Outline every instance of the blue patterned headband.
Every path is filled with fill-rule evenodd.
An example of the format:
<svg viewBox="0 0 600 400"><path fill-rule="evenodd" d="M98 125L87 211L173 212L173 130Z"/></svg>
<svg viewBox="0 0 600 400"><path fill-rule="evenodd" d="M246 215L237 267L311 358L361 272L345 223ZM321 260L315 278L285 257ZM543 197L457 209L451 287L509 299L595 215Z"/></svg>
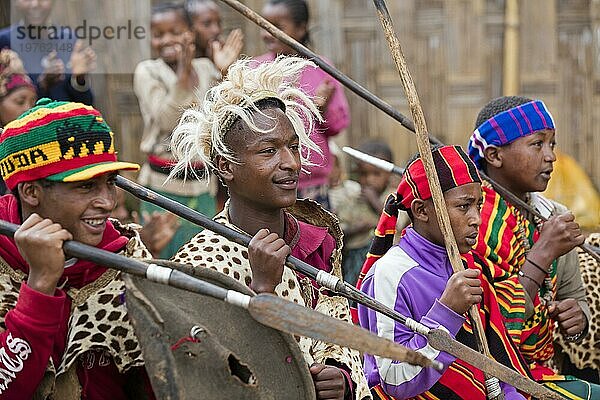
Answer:
<svg viewBox="0 0 600 400"><path fill-rule="evenodd" d="M512 142L521 137L527 136L542 130L555 130L554 121L545 104L539 100L535 100L530 102L520 105L498 114L489 119L478 127L473 133L469 141L468 148L469 155L479 169L481 169L484 158L484 150L491 146L501 147Z"/></svg>

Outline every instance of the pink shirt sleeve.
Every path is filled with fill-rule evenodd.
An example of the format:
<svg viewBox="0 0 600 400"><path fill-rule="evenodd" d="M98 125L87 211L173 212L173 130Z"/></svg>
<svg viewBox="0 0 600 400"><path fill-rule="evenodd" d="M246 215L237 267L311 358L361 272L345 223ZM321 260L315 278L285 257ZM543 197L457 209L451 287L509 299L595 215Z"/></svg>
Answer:
<svg viewBox="0 0 600 400"><path fill-rule="evenodd" d="M324 79L329 79L335 84L335 90L324 114L325 123L322 126L324 136L331 137L336 135L349 126L350 122L350 114L348 102L345 96L342 85L338 81L327 75Z"/></svg>
<svg viewBox="0 0 600 400"><path fill-rule="evenodd" d="M314 96L318 87L327 80L333 83L335 87L323 116L324 122L317 126L317 131L324 136L329 137L337 135L340 131L349 126L350 120L350 112L348 103L342 85L336 80L319 67L314 68L305 68L300 79L300 86L309 96ZM324 59L330 64L329 60Z"/></svg>

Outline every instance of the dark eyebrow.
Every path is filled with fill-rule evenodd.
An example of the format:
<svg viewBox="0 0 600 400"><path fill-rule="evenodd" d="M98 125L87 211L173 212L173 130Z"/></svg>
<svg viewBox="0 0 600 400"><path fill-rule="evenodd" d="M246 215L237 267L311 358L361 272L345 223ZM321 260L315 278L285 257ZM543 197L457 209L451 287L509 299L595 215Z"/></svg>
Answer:
<svg viewBox="0 0 600 400"><path fill-rule="evenodd" d="M459 200L470 201L474 201L477 199L473 196L469 195L461 195L463 196L459 196L455 199Z"/></svg>
<svg viewBox="0 0 600 400"><path fill-rule="evenodd" d="M266 143L277 142L278 140L278 138L274 137L264 137L266 138L260 138L257 142L257 143L261 143L268 142Z"/></svg>

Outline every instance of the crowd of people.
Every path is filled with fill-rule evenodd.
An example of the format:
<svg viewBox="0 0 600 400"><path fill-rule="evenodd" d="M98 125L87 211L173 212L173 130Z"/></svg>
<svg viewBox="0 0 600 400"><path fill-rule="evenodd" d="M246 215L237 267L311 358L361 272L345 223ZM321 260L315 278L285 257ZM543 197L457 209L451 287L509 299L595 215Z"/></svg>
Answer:
<svg viewBox="0 0 600 400"><path fill-rule="evenodd" d="M42 26L49 18L53 1L13 1L23 19L0 32L0 125L1 219L19 225L14 237L0 236L0 399L154 399L153 379L144 368L143 347L128 316L126 282L120 273L91 261L65 256L63 242L73 240L127 257L167 259L194 269L209 268L238 282L255 293L269 293L363 328L439 361L444 370L414 366L305 337L295 337L319 399L487 399L489 387L483 370L431 346L425 337L409 327L360 304L353 311L347 300L284 264L290 255L353 285L372 298L430 328L441 328L462 344L478 348L468 309L477 307L493 359L568 399L600 399L599 364L584 364L558 343L596 347L598 290L581 277L598 274L597 267L585 266L577 249L587 239L570 210L540 194L550 182L556 160L556 127L551 113L542 100L518 96L495 98L482 107L466 145L433 146L431 151L464 270L453 272L420 153L408 160L401 178L361 160L347 170L332 138L343 133L350 125L350 109L340 82L265 31L261 36L267 53L251 58L241 55L245 38L239 28L224 35L219 7L214 0L191 0L154 6L150 23L153 58L138 63L132 78L143 122L139 148L145 157L142 165L117 160L114 133L94 105L89 76L97 59L93 49L79 41L69 42L71 51L20 55L10 35L19 25ZM252 238L247 248L144 201L133 211L114 181L122 170L138 171L137 182ZM309 10L306 0L266 0L261 15L292 38L310 47ZM396 161L389 145L383 140L368 140L357 149L391 163ZM519 207L494 188L496 182L538 211L533 213ZM506 399L532 398L506 382L499 383ZM597 241L598 233L590 233L587 241Z"/></svg>

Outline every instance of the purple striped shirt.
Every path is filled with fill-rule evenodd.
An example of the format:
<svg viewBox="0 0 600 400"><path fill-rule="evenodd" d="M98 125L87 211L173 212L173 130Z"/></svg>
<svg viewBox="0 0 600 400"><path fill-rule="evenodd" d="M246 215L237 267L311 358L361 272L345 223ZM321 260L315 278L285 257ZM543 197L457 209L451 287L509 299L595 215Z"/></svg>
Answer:
<svg viewBox="0 0 600 400"><path fill-rule="evenodd" d="M402 314L415 320L433 329L438 328L446 329L454 338L461 328L465 320L464 316L458 315L438 300L441 296L453 271L445 247L431 243L409 226L397 246L393 247L379 260L373 266L364 279L361 290ZM428 390L439 380L443 373L430 368L425 368L366 354L364 358L364 368L368 383L371 388L379 384L387 394L397 399L411 398ZM382 337L387 338L443 363L445 371L455 358L428 345L425 337L412 331L401 324L366 307L358 305L359 318L361 326ZM501 386L507 400L525 399L513 387L502 382Z"/></svg>

